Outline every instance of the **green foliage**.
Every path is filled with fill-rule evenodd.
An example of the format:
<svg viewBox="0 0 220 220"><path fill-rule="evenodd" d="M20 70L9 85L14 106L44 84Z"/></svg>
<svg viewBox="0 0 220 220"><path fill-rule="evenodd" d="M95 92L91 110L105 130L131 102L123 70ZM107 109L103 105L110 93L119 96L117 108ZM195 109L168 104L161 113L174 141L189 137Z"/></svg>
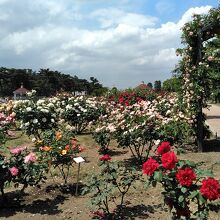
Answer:
<svg viewBox="0 0 220 220"><path fill-rule="evenodd" d="M180 101L184 107L183 108L193 122L191 125L201 146L203 135L204 118L202 116L202 108L207 107L207 103L212 96L217 102L219 98L219 65L220 61L219 44L219 30L218 32L220 21L220 7L217 8L213 8L206 14L199 15L197 14L193 15L193 20L186 23L182 29L182 43L186 46L182 49L178 49L176 54L181 56L181 59L175 71L178 73L183 83L181 91L179 92L180 96Z"/></svg>
<svg viewBox="0 0 220 220"><path fill-rule="evenodd" d="M0 67L0 96L12 96L14 91L21 86L23 82L24 87L30 90L32 89L37 91L37 96L50 96L54 95L58 92L65 92L86 91L86 93L90 95L92 94L98 95L102 95L107 89L100 84L96 78L92 77L89 79L92 81L88 81L85 79L81 79L76 76L71 76L57 71L53 71L48 69L41 69L37 72L30 69L18 69Z"/></svg>
<svg viewBox="0 0 220 220"><path fill-rule="evenodd" d="M163 84L162 88L164 91L171 92L180 92L181 90L182 82L180 78L175 76L173 76L173 77L164 81Z"/></svg>
<svg viewBox="0 0 220 220"><path fill-rule="evenodd" d="M74 165L74 161L73 159L82 149L78 143L77 139L74 138L74 134L70 131L58 131L56 132L52 130L50 131L45 131L42 136L42 140L38 140L35 142L35 146L40 149L41 156L41 160L47 163L48 169L50 169L52 165L54 169L58 169L63 179L65 184L67 184L68 179L69 175L70 167Z"/></svg>
<svg viewBox="0 0 220 220"><path fill-rule="evenodd" d="M110 133L104 130L101 130L94 132L93 135L94 140L99 144L99 153L102 154L108 154L109 152L109 146L111 138L111 137Z"/></svg>
<svg viewBox="0 0 220 220"><path fill-rule="evenodd" d="M166 169L164 163L167 163L163 160L163 156L167 153L163 153L161 156L156 155L147 161L143 166L143 171L149 176L148 181L148 185L151 185L155 187L157 183L161 184L163 188L162 195L164 196L164 200L165 204L169 207L170 212L172 212L172 219L196 219L207 220L209 211L208 199L203 196L201 192L201 180L209 177L213 177L213 173L210 171L204 170L199 167L203 164L190 161L186 160L181 160L177 161L172 169ZM152 160L158 164L157 167L153 167L149 168L148 166L152 166L150 160ZM191 204L195 205L193 211L191 209ZM186 170L187 168L189 173L187 175ZM184 173L179 173L184 171ZM215 190L210 188L210 190Z"/></svg>
<svg viewBox="0 0 220 220"><path fill-rule="evenodd" d="M115 215L120 216L120 212L124 204L124 198L126 194L129 190L139 178L139 173L135 168L128 169L126 166L119 162L113 162L104 160L99 162L100 169L100 173L93 174L84 188L83 193L91 193L91 202L93 207L97 210L103 212L105 218L111 217ZM113 213L110 209L114 203L116 206L117 210ZM116 195L120 194L119 195L119 200L116 200Z"/></svg>
<svg viewBox="0 0 220 220"><path fill-rule="evenodd" d="M47 164L43 163L42 162L40 158L40 154L36 154L27 150L28 149L25 149L20 152L16 154L11 154L9 161L8 167L10 168L15 167L18 169L18 174L11 177L11 181L15 184L15 188L21 184L23 185L23 187L22 191L24 191L24 190L28 185L33 186L40 185L38 184L46 179ZM27 157L29 157L29 156L35 159L27 161Z"/></svg>
<svg viewBox="0 0 220 220"><path fill-rule="evenodd" d="M161 81L160 80L156 80L154 83L154 88L156 91L160 91L161 89Z"/></svg>

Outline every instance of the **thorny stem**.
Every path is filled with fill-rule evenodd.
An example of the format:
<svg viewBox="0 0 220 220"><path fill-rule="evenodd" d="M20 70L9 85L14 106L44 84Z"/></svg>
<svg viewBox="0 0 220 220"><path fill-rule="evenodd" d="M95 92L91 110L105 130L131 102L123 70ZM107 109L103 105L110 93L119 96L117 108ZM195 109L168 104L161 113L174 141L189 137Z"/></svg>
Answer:
<svg viewBox="0 0 220 220"><path fill-rule="evenodd" d="M151 142L147 151L147 158L145 159L148 159L150 151L151 151L152 147L152 143Z"/></svg>
<svg viewBox="0 0 220 220"><path fill-rule="evenodd" d="M134 158L137 158L132 149L130 145L129 144L129 148Z"/></svg>
<svg viewBox="0 0 220 220"><path fill-rule="evenodd" d="M107 195L105 198L106 201L103 201L103 203L108 214L110 214L108 206ZM101 191L99 187L97 185L97 188L100 195L101 193Z"/></svg>

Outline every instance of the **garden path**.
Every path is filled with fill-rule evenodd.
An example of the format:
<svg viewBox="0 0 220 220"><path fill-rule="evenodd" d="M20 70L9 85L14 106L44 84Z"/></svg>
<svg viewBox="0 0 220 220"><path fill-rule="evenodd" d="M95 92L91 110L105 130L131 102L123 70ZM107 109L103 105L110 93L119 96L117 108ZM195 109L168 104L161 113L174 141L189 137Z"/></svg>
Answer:
<svg viewBox="0 0 220 220"><path fill-rule="evenodd" d="M210 104L208 109L204 109L204 113L206 114L207 118L206 123L209 125L210 129L214 135L216 135L219 140L220 138L220 107L214 104Z"/></svg>

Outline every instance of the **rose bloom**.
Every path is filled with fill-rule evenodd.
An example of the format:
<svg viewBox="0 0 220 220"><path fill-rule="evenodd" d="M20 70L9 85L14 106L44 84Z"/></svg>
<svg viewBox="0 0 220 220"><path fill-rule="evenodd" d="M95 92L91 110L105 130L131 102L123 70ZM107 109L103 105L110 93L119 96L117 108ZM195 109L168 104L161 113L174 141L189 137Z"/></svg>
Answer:
<svg viewBox="0 0 220 220"><path fill-rule="evenodd" d="M195 179L196 181L196 175L194 171L192 171L194 170L188 167L187 167L183 169L180 169L176 174L176 178L180 184L181 186L185 186L190 187L192 184Z"/></svg>
<svg viewBox="0 0 220 220"><path fill-rule="evenodd" d="M13 154L18 154L22 152L22 151L26 149L26 147L18 147L16 148L10 149L10 153Z"/></svg>
<svg viewBox="0 0 220 220"><path fill-rule="evenodd" d="M217 179L216 181L214 178L209 177L209 178L202 180L202 185L200 189L200 192L205 198L211 200L209 201L214 200L220 198L220 184Z"/></svg>
<svg viewBox="0 0 220 220"><path fill-rule="evenodd" d="M25 157L24 162L25 163L31 162L35 162L37 159L37 158L35 154L35 153L32 152L30 153Z"/></svg>
<svg viewBox="0 0 220 220"><path fill-rule="evenodd" d="M49 146L44 146L39 149L46 152L47 152L51 150L51 147Z"/></svg>
<svg viewBox="0 0 220 220"><path fill-rule="evenodd" d="M155 159L151 158L149 158L143 165L142 169L143 173L149 175L147 176L151 176L154 172L154 171L158 169L159 165L159 164Z"/></svg>
<svg viewBox="0 0 220 220"><path fill-rule="evenodd" d="M70 149L70 145L66 145L65 148L66 151L69 151Z"/></svg>
<svg viewBox="0 0 220 220"><path fill-rule="evenodd" d="M162 165L164 168L169 169L169 170L174 168L176 163L178 162L177 158L174 152L168 152L163 154L161 159L162 161Z"/></svg>
<svg viewBox="0 0 220 220"><path fill-rule="evenodd" d="M169 152L171 148L170 146L170 142L163 142L158 146L157 151L158 155L163 155L165 153Z"/></svg>
<svg viewBox="0 0 220 220"><path fill-rule="evenodd" d="M62 150L61 153L61 155L66 155L67 154L67 150Z"/></svg>
<svg viewBox="0 0 220 220"><path fill-rule="evenodd" d="M107 154L105 155L100 158L98 159L102 161L107 161L111 160L111 157Z"/></svg>
<svg viewBox="0 0 220 220"><path fill-rule="evenodd" d="M14 165L11 169L10 167L9 170L12 176L17 176L18 172L18 170Z"/></svg>
<svg viewBox="0 0 220 220"><path fill-rule="evenodd" d="M62 132L56 132L56 140L58 140L59 141L62 137Z"/></svg>

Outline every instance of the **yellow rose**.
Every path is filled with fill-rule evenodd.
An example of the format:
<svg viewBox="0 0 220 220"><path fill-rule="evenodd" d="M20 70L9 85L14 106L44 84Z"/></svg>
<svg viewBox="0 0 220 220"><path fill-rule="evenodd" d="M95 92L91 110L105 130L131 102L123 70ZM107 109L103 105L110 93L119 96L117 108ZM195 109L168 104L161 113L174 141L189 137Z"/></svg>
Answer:
<svg viewBox="0 0 220 220"><path fill-rule="evenodd" d="M62 137L62 132L56 132L56 140L58 140L59 141Z"/></svg>
<svg viewBox="0 0 220 220"><path fill-rule="evenodd" d="M61 153L62 155L66 155L67 154L67 150L62 150Z"/></svg>

